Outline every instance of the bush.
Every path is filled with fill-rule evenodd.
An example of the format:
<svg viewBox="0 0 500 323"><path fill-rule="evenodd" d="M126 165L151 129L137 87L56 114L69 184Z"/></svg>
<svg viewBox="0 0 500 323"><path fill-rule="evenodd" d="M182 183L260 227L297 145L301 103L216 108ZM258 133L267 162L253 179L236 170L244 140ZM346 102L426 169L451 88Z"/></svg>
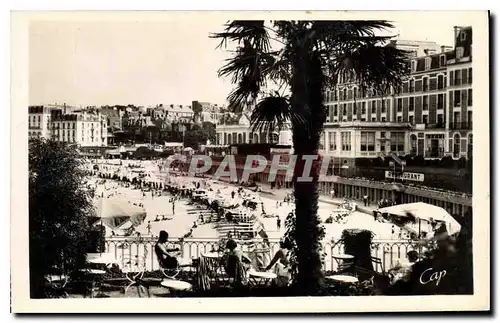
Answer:
<svg viewBox="0 0 500 323"><path fill-rule="evenodd" d="M454 161L452 157L450 156L446 156L442 158L439 163L440 167L449 168L453 167L454 163Z"/></svg>
<svg viewBox="0 0 500 323"><path fill-rule="evenodd" d="M409 166L413 166L413 157L411 155L407 155L403 157L402 160L406 161L408 167Z"/></svg>
<svg viewBox="0 0 500 323"><path fill-rule="evenodd" d="M466 167L467 163L467 161L465 157L461 157L457 162L457 164L458 168L462 169Z"/></svg>
<svg viewBox="0 0 500 323"><path fill-rule="evenodd" d="M29 243L30 294L32 298L41 298L46 297L44 286L44 277L57 271L67 273L80 268L85 265L90 229L88 215L95 211L92 205L90 194L83 183L85 175L76 149L60 142L42 139L31 139L29 143Z"/></svg>
<svg viewBox="0 0 500 323"><path fill-rule="evenodd" d="M413 166L416 166L421 167L425 166L425 160L423 156L422 155L418 155L413 158Z"/></svg>
<svg viewBox="0 0 500 323"><path fill-rule="evenodd" d="M372 163L374 164L372 165L376 167L380 167L384 166L384 160L380 157L378 157L374 159Z"/></svg>

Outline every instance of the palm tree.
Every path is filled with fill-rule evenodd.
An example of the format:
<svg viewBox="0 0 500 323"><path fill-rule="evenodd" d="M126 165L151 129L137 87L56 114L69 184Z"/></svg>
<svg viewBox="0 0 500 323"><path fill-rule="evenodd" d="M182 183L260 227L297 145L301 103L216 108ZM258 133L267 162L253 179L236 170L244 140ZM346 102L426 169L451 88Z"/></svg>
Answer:
<svg viewBox="0 0 500 323"><path fill-rule="evenodd" d="M246 106L255 104L251 117L253 131L266 132L282 128L285 123L291 123L294 149L297 160L294 172L294 194L296 205L294 224L290 234L295 242L294 252L296 261L295 280L298 294L311 295L320 292L323 282L321 238L325 235L317 217L318 199L319 156L313 164L310 182L296 181L302 174L305 164L301 156L318 154L319 139L326 119L326 110L323 104L323 94L327 87L335 87L340 81L349 79L357 82L362 89L370 88L380 95L390 88L397 89L409 70L405 52L387 44L392 37L375 35L376 31L391 28L392 24L386 21L276 21L268 24L263 21L233 21L226 24L223 32L213 34L209 37L222 39L218 47L227 48L227 42L233 42L237 45L231 56L219 70L219 77L231 76L235 87L227 98L231 106ZM269 81L278 86L278 90L271 93L265 92ZM272 49L271 42L279 44L280 49Z"/></svg>

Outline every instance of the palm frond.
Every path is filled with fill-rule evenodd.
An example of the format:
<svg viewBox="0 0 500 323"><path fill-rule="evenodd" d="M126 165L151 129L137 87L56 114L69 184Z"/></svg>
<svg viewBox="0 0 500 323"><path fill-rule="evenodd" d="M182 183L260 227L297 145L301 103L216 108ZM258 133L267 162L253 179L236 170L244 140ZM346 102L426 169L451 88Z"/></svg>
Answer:
<svg viewBox="0 0 500 323"><path fill-rule="evenodd" d="M346 52L338 56L331 60L328 66L330 79L331 82L336 84L341 76L346 79L350 78L357 82L362 89L373 89L377 92L383 92L392 87L398 87L402 84L402 80L410 73L408 62L408 52L397 48L393 46L377 46L370 43L366 45L358 48L351 52Z"/></svg>
<svg viewBox="0 0 500 323"><path fill-rule="evenodd" d="M361 37L365 36L370 37L380 37L375 35L375 31L386 30L394 27L391 22L383 20L333 20L329 21L325 20L323 21L314 21L312 28L317 31L318 35L330 35L334 37L340 37L348 35Z"/></svg>
<svg viewBox="0 0 500 323"><path fill-rule="evenodd" d="M244 106L251 102L255 101L260 93L261 88L265 87L267 84L266 76L263 71L267 69L275 63L274 53L270 49L270 43L268 31L264 24L264 21L233 21L227 23L223 33L214 33L209 37L222 39L218 47L226 46L228 41L232 41L238 44L236 51L234 51L232 57L226 60L226 64L218 71L219 77L224 77L231 76L231 82L236 85L233 91L229 94L228 99L231 105Z"/></svg>
<svg viewBox="0 0 500 323"><path fill-rule="evenodd" d="M249 41L251 45L264 51L269 51L270 47L269 35L265 26L265 22L260 20L247 21L241 20L235 20L225 24L225 28L223 32L219 33L214 33L209 36L212 38L221 38L221 41L217 48L227 47L227 42L232 41L240 44L245 41Z"/></svg>
<svg viewBox="0 0 500 323"><path fill-rule="evenodd" d="M273 131L283 129L283 127L286 123L290 122L294 124L300 124L305 125L307 121L305 115L297 111L293 110L288 97L280 96L277 92L275 94L264 98L260 101L257 104L253 110L250 118L253 131L264 132Z"/></svg>

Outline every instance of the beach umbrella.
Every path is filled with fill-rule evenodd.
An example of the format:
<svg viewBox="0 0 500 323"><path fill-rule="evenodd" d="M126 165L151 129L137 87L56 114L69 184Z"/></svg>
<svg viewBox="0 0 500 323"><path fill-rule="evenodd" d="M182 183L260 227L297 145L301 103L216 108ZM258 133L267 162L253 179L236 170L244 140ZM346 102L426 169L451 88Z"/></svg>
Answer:
<svg viewBox="0 0 500 323"><path fill-rule="evenodd" d="M446 224L446 228L449 234L454 234L459 232L462 226L443 208L433 205L421 202L413 203L395 205L377 210L381 213L386 213L397 217L408 218L419 222L424 221L430 223L434 221L442 222Z"/></svg>
<svg viewBox="0 0 500 323"><path fill-rule="evenodd" d="M120 198L100 198L95 201L94 205L96 210L95 214L90 215L91 218L95 218L96 222L100 222L101 224L106 224L109 228L114 229L118 228L126 222L129 221L135 226L141 224L146 217L146 211L142 208L131 204Z"/></svg>

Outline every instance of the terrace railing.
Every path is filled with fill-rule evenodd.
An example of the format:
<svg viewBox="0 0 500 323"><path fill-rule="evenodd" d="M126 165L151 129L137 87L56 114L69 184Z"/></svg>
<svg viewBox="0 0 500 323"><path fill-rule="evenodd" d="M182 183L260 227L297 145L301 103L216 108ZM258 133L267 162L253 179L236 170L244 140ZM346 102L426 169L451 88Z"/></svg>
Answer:
<svg viewBox="0 0 500 323"><path fill-rule="evenodd" d="M150 271L158 270L159 267L154 250L154 246L156 242L156 238L150 237L134 238L126 237L113 237L106 240L106 252L113 254L118 261L121 268L133 266L139 264ZM417 249L417 247L412 241L406 240L372 240L371 251L372 256L381 259L383 269L387 270L393 267L398 260L405 258L408 251ZM187 259L199 258L204 253L219 250L219 240L214 238L207 239L197 238L189 238L182 240L171 238L170 248L179 247L182 258ZM336 271L338 264L332 258L332 254L344 253L344 243L340 240L328 242L323 244L324 259L323 264L325 271ZM262 242L250 244L240 240L239 244L243 252L250 252L255 249L269 248L269 256L271 259L279 248L279 240L271 240L268 246ZM381 272L381 267L375 269Z"/></svg>

